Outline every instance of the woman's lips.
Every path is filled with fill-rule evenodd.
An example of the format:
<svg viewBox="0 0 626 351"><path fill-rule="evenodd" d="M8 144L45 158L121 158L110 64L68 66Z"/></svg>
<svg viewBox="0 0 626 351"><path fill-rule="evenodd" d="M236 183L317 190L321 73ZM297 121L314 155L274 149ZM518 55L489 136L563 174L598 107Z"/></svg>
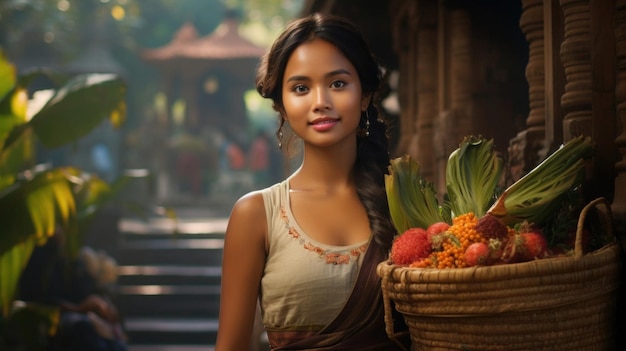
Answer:
<svg viewBox="0 0 626 351"><path fill-rule="evenodd" d="M339 121L338 119L330 118L319 118L310 123L313 129L319 132L321 132L329 130L333 128Z"/></svg>

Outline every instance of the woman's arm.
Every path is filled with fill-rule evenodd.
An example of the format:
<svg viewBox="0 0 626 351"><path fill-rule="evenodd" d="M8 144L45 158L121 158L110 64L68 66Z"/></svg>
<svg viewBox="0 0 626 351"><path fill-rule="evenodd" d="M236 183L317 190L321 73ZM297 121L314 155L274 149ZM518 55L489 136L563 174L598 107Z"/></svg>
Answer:
<svg viewBox="0 0 626 351"><path fill-rule="evenodd" d="M243 197L233 206L226 232L223 252L219 322L216 347L216 351L240 351L249 349L253 327L261 278L265 261L265 243L267 224L262 194L256 191Z"/></svg>

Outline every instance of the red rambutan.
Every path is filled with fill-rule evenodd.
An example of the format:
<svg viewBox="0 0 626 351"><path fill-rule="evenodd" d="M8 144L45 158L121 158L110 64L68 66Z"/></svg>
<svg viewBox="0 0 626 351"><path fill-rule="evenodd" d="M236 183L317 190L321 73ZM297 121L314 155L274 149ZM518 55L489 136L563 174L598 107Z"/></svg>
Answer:
<svg viewBox="0 0 626 351"><path fill-rule="evenodd" d="M427 257L431 252L431 245L428 240L428 236L425 230L421 228L411 228L406 231L395 238L391 249L390 258L392 263L400 265L408 265L420 259Z"/></svg>

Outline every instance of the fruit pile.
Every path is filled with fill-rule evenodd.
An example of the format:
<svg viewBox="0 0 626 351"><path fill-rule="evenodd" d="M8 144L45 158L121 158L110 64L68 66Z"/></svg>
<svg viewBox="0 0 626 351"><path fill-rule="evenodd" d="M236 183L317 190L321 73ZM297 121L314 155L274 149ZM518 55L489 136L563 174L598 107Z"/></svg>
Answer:
<svg viewBox="0 0 626 351"><path fill-rule="evenodd" d="M545 235L537 228L533 228L528 225L523 225L517 229L506 227L501 235L495 235L482 232L477 229L479 221L471 212L454 218L452 226L445 222L436 222L425 229L419 228L412 228L397 237L394 241L390 255L391 261L396 264L420 268L460 268L476 266L523 262L555 255L553 251L549 249Z"/></svg>
<svg viewBox="0 0 626 351"><path fill-rule="evenodd" d="M571 249L575 232L571 230L577 216L571 202L573 193L580 193L584 169L584 160L592 155L593 148L589 138L578 137L565 144L527 174L500 193L498 187L503 169L503 162L493 150L493 141L471 136L466 138L449 157L446 172L446 194L444 203L440 205L432 184L426 181L420 174L420 165L407 155L392 160L385 181L391 218L399 234L394 240L390 254L390 261L395 264L421 268L459 268L475 266L514 263L566 254Z"/></svg>

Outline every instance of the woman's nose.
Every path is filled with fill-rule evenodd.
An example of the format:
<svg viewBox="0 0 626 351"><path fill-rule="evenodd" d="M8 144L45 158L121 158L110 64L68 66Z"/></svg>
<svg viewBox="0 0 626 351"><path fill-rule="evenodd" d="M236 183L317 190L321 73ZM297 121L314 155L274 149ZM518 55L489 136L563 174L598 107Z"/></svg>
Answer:
<svg viewBox="0 0 626 351"><path fill-rule="evenodd" d="M322 89L320 88L315 90L315 94L314 109L316 111L327 110L331 108L332 106L330 97L327 90L326 89Z"/></svg>

